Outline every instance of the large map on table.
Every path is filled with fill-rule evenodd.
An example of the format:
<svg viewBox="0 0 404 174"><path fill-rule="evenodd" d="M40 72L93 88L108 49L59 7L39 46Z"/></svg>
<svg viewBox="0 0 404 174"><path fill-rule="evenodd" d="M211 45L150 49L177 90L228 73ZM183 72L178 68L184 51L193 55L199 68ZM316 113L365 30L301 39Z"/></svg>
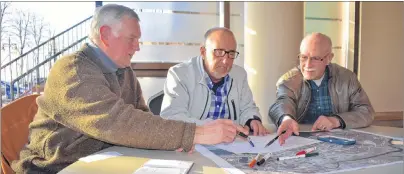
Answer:
<svg viewBox="0 0 404 174"><path fill-rule="evenodd" d="M251 160L257 155L255 154L235 154L222 149L217 148L213 146L203 146L211 152L211 156L203 154L208 157L217 156L215 161L220 167L229 167L230 165L240 170L245 173L265 173L269 171L274 172L287 173L331 173L343 170L343 171L360 169L365 167L374 166L386 165L394 163L403 163L404 153L403 151L404 147L403 145L395 145L391 144L392 138L351 130L343 130L339 131L313 133L307 137L315 139L318 135L331 135L355 139L357 144L345 146L323 142L317 143L273 153L273 157L263 165L255 167L251 169L248 165ZM277 162L276 157L285 156L294 156L297 151L315 146L317 148L316 152L319 152L319 156L286 160ZM227 162L227 166L220 166Z"/></svg>

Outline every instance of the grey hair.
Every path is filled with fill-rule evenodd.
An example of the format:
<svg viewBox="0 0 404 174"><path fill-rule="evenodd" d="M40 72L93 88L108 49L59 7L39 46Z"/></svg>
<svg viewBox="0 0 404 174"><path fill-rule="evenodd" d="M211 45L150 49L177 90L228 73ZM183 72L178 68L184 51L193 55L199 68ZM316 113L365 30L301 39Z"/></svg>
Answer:
<svg viewBox="0 0 404 174"><path fill-rule="evenodd" d="M100 29L101 27L106 25L112 28L114 36L118 34L117 33L121 28L121 20L123 16L128 16L137 19L137 21L140 21L139 17L135 11L125 6L114 4L108 4L97 8L93 17L91 24L90 32L89 37L91 40L96 41L99 39L100 33Z"/></svg>
<svg viewBox="0 0 404 174"><path fill-rule="evenodd" d="M230 33L234 38L236 40L234 35L232 31L229 29L225 27L216 27L212 28L208 30L207 31L204 36L204 41L203 45L206 45L206 43L209 38L212 34L213 33L219 31Z"/></svg>

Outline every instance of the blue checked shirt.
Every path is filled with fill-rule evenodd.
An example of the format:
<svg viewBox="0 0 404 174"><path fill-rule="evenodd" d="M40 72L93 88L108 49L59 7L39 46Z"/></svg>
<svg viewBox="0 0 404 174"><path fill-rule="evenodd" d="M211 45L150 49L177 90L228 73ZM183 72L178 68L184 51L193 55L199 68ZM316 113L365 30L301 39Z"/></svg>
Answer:
<svg viewBox="0 0 404 174"><path fill-rule="evenodd" d="M226 102L227 98L228 90L229 75L228 75L224 77L224 83L217 88L215 93L212 89L214 85L209 76L206 77L206 81L209 88L212 93L211 98L211 103L209 111L207 117L215 120L219 118L224 118L229 115L229 112L227 108L226 110Z"/></svg>
<svg viewBox="0 0 404 174"><path fill-rule="evenodd" d="M333 114L332 109L331 97L330 97L328 89L329 71L328 67L327 66L324 77L319 87L314 81L310 80L309 81L311 88L311 99L308 110L304 119L301 123L313 124L317 119L320 115L329 116Z"/></svg>

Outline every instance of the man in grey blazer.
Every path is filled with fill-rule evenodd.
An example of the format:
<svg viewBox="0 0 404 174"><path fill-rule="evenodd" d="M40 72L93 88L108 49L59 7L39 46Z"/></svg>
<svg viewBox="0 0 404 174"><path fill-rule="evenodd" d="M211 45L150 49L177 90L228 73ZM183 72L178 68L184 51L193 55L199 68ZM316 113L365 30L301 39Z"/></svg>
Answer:
<svg viewBox="0 0 404 174"><path fill-rule="evenodd" d="M245 129L251 132L255 135L264 135L269 132L264 128L261 122L261 117L258 109L253 99L252 93L248 85L246 72L243 68L233 64L234 60L238 57L239 52L236 51L237 43L232 31L226 28L219 27L208 30L205 35L205 43L200 49L200 56L191 58L189 61L179 64L170 68L168 72L164 88L164 98L160 115L165 118L195 123L198 125L202 125L212 120L221 119L229 119L236 123L245 127Z"/></svg>

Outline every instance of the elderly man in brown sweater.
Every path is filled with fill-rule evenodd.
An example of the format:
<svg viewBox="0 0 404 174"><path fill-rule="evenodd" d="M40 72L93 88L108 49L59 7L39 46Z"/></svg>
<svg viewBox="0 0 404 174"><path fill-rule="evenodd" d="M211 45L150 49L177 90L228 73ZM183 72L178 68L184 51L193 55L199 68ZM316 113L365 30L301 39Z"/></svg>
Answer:
<svg viewBox="0 0 404 174"><path fill-rule="evenodd" d="M230 120L218 120L200 127L194 124L171 120L166 120L152 114L145 104L140 86L134 73L130 66L130 61L135 52L139 50L139 39L141 35L138 15L132 10L123 6L111 4L103 6L96 10L91 26L90 38L92 42L86 44L78 51L59 59L50 71L44 94L36 99L39 109L30 127L29 143L20 153L20 159L12 162L12 169L18 173L55 173L81 158L114 145L119 145L137 148L171 150L182 149L189 152L195 144L214 144L233 141L238 131L248 133L240 126L236 125Z"/></svg>

